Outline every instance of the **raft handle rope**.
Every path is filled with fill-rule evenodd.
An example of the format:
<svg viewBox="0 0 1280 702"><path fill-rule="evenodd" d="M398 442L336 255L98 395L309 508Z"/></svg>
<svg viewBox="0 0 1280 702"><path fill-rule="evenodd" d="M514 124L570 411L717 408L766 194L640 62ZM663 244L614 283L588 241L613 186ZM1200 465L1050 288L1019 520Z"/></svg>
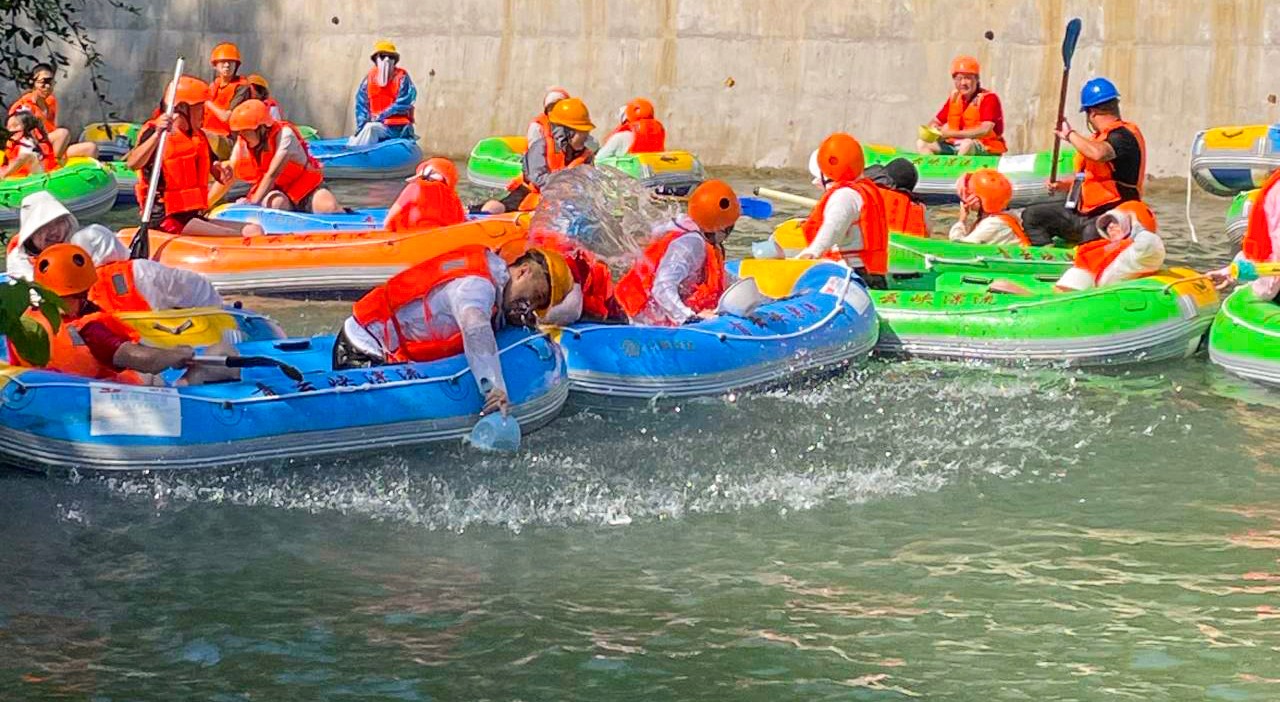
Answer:
<svg viewBox="0 0 1280 702"><path fill-rule="evenodd" d="M1192 220L1191 210L1192 190L1192 183L1193 179L1192 166L1194 160L1195 148L1189 150L1186 182L1185 205L1185 217L1193 243L1199 244L1195 226ZM1197 143L1206 132L1200 131L1193 136L1193 144Z"/></svg>

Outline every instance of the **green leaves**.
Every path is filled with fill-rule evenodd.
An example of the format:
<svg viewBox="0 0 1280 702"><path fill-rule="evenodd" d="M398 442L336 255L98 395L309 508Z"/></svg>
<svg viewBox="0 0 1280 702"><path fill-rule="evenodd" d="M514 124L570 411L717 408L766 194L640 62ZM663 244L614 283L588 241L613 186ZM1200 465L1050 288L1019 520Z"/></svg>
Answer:
<svg viewBox="0 0 1280 702"><path fill-rule="evenodd" d="M42 366L48 363L50 352L49 336L44 327L24 314L32 305L33 290L39 295L36 306L45 317L55 333L60 329L62 312L66 307L65 302L52 293L32 283L24 281L15 281L10 284L0 284L0 332L10 340L20 356L29 363Z"/></svg>

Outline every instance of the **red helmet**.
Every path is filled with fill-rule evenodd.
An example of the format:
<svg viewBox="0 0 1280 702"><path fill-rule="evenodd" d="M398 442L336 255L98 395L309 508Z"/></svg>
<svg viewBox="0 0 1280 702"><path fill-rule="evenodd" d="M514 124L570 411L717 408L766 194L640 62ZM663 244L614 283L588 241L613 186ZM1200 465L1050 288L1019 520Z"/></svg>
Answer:
<svg viewBox="0 0 1280 702"><path fill-rule="evenodd" d="M436 176L451 188L457 187L459 176L456 166L450 159L442 157L432 157L420 163L414 176L406 180L425 179L431 179Z"/></svg>
<svg viewBox="0 0 1280 702"><path fill-rule="evenodd" d="M237 63L241 63L241 56L237 46L232 43L220 43L213 48L210 60L211 64L215 64L222 61L233 61Z"/></svg>
<svg viewBox="0 0 1280 702"><path fill-rule="evenodd" d="M243 102L232 110L229 121L229 129L234 132L253 130L261 126L272 127L275 123L268 107L262 100L251 99Z"/></svg>
<svg viewBox="0 0 1280 702"><path fill-rule="evenodd" d="M208 97L208 84L202 80L182 74L179 79L174 94L174 105L183 104L190 105L203 104ZM164 96L168 97L172 82L166 86Z"/></svg>
<svg viewBox="0 0 1280 702"><path fill-rule="evenodd" d="M964 55L955 57L951 64L951 75L954 76L957 74L964 73L980 75L980 65L975 57Z"/></svg>
<svg viewBox="0 0 1280 702"><path fill-rule="evenodd" d="M703 232L716 232L725 230L732 226L741 217L741 205L736 194L728 184L720 180L708 180L699 185L691 194L688 204L688 214Z"/></svg>
<svg viewBox="0 0 1280 702"><path fill-rule="evenodd" d="M655 112L653 104L648 100L644 98L636 98L627 103L625 110L626 119L630 122L634 122L643 119L653 119Z"/></svg>
<svg viewBox="0 0 1280 702"><path fill-rule="evenodd" d="M973 195L977 197L981 205L983 212L990 214L1003 212L1012 200L1013 192L1012 184L1005 175L996 170L988 168L976 171L969 177L968 185Z"/></svg>
<svg viewBox="0 0 1280 702"><path fill-rule="evenodd" d="M826 138L820 146L817 152L818 167L821 174L831 181L852 181L860 177L864 169L865 157L860 143L851 135L844 133L835 133Z"/></svg>

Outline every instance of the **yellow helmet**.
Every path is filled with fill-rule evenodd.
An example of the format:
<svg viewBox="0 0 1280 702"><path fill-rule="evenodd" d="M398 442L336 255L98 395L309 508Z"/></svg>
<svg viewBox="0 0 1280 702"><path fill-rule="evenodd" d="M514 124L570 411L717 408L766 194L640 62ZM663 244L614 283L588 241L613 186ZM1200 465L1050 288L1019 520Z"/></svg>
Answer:
<svg viewBox="0 0 1280 702"><path fill-rule="evenodd" d="M584 102L578 98L570 97L559 101L553 106L548 118L551 123L567 127L577 131L586 132L592 131L596 127L591 121L588 109Z"/></svg>
<svg viewBox="0 0 1280 702"><path fill-rule="evenodd" d="M395 44L389 40L385 39L375 42L371 56L371 60L379 54L389 54L394 56L398 59L400 55Z"/></svg>
<svg viewBox="0 0 1280 702"><path fill-rule="evenodd" d="M572 289L574 282L569 266L563 255L552 249L544 247L536 247L531 250L539 254L546 264L550 285L550 293L547 306L534 312L540 318L545 317L551 308L561 303Z"/></svg>

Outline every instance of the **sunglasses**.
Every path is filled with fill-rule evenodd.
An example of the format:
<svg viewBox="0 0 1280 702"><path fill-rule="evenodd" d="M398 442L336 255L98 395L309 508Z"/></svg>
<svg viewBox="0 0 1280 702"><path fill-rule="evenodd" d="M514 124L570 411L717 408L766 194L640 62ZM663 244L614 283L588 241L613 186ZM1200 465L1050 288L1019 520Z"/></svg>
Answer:
<svg viewBox="0 0 1280 702"><path fill-rule="evenodd" d="M55 84L55 79L51 77L37 79L35 82L36 85L49 85L51 86Z"/></svg>
<svg viewBox="0 0 1280 702"><path fill-rule="evenodd" d="M374 54L374 59L390 58L391 59L397 61L399 57L397 55L384 53Z"/></svg>

